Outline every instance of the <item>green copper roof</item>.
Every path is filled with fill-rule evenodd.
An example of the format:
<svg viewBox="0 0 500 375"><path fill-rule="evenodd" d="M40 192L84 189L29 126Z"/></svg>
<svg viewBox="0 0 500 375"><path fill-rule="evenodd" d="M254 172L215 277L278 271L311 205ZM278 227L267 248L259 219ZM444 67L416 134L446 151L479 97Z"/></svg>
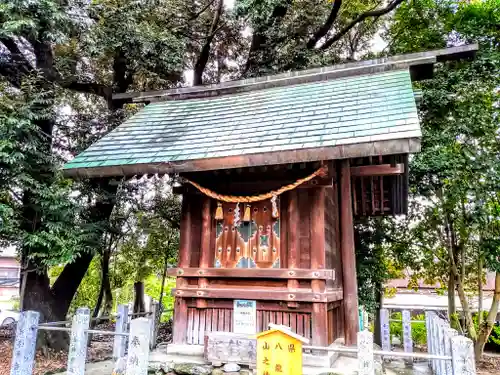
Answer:
<svg viewBox="0 0 500 375"><path fill-rule="evenodd" d="M410 77L408 70L396 70L382 73L358 76L224 95L212 98L172 100L150 104L68 163L64 169L92 168L135 164L176 162L250 154L328 147L378 141L420 137L421 135Z"/></svg>

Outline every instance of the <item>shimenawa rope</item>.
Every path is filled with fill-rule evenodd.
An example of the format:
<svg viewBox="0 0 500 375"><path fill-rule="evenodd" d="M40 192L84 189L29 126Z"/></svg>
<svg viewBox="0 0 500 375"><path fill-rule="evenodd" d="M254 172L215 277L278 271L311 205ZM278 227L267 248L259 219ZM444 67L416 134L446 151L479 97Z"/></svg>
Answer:
<svg viewBox="0 0 500 375"><path fill-rule="evenodd" d="M184 180L194 186L204 194L211 198L221 201L229 203L248 203L261 201L266 200L279 195L287 191L293 190L298 186L302 184L311 180L317 176L325 175L326 171L326 167L322 166L312 174L308 176L298 180L292 184L286 185L276 190L271 191L267 193L261 194L254 196L239 196L227 195L219 194L207 188L202 187L197 183L186 178Z"/></svg>

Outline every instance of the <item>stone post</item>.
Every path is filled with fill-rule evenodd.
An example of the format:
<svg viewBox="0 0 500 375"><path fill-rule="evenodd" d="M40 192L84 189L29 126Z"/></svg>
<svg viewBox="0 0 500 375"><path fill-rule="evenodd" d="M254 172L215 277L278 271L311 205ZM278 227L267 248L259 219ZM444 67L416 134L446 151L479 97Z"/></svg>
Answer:
<svg viewBox="0 0 500 375"><path fill-rule="evenodd" d="M439 320L440 340L439 354L443 356L446 355L446 343L449 339L447 335L448 329L450 328L448 323L444 320L440 318ZM439 363L440 369L439 371L440 375L445 375L447 370L446 367L446 361L440 359Z"/></svg>
<svg viewBox="0 0 500 375"><path fill-rule="evenodd" d="M89 329L90 317L90 311L88 307L77 308L76 315L72 318L71 338L68 357L67 372L68 375L84 375L85 371L86 356L87 350L87 337L88 333L85 331Z"/></svg>
<svg viewBox="0 0 500 375"><path fill-rule="evenodd" d="M358 375L374 375L374 367L373 338L373 334L368 330L357 332L358 350Z"/></svg>
<svg viewBox="0 0 500 375"><path fill-rule="evenodd" d="M381 335L381 342L382 350L385 351L390 351L391 349L391 345L389 317L389 311L386 309L380 309L380 313Z"/></svg>
<svg viewBox="0 0 500 375"><path fill-rule="evenodd" d="M153 300L151 301L150 310L151 313L150 318L151 325L150 340L150 349L152 350L156 347L157 331L161 316L159 316L160 312L159 305L157 301Z"/></svg>
<svg viewBox="0 0 500 375"><path fill-rule="evenodd" d="M476 375L476 370L475 363L473 342L469 339L463 336L456 336L451 339L452 357L453 375Z"/></svg>
<svg viewBox="0 0 500 375"><path fill-rule="evenodd" d="M458 335L458 333L455 329L448 328L445 332L445 353L444 355L448 356L452 356L451 343L452 338ZM452 361L448 360L445 363L446 371L446 375L454 375L453 372Z"/></svg>
<svg viewBox="0 0 500 375"><path fill-rule="evenodd" d="M443 339L442 327L442 323L441 318L437 317L436 318L436 335L437 339L436 352L437 355L442 355ZM442 372L442 361L438 360L436 362L436 375L443 375Z"/></svg>
<svg viewBox="0 0 500 375"><path fill-rule="evenodd" d="M132 320L130 326L126 371L126 375L147 375L148 369L149 349L150 351L149 345L151 329L150 324L151 326L150 320L146 318L138 318Z"/></svg>
<svg viewBox="0 0 500 375"><path fill-rule="evenodd" d="M120 333L127 333L128 329L128 314L129 312L128 305L122 304L117 307L117 315L115 327L115 333L118 333L114 335L113 350L113 360L115 361L124 356L125 356L127 337Z"/></svg>
<svg viewBox="0 0 500 375"><path fill-rule="evenodd" d="M413 351L412 331L411 322L411 312L408 310L403 310L402 313L402 323L403 335L404 351L407 353L412 353ZM412 363L414 359L410 358L409 358L405 360L408 363Z"/></svg>
<svg viewBox="0 0 500 375"><path fill-rule="evenodd" d="M10 375L32 375L35 354L39 317L39 313L35 311L23 311L20 315L16 330L15 342L14 344Z"/></svg>
<svg viewBox="0 0 500 375"><path fill-rule="evenodd" d="M432 347L431 349L432 344L431 337L431 326L432 312L428 311L426 311L425 314L426 334L427 346L427 350L430 355L432 352Z"/></svg>
<svg viewBox="0 0 500 375"><path fill-rule="evenodd" d="M437 334L436 332L437 328L436 324L437 316L434 312L432 315L431 324L431 333L432 353L430 354L437 354L437 349L436 349L438 344L437 339ZM433 371L436 372L436 371L437 360L433 359L435 360L431 360L431 366Z"/></svg>

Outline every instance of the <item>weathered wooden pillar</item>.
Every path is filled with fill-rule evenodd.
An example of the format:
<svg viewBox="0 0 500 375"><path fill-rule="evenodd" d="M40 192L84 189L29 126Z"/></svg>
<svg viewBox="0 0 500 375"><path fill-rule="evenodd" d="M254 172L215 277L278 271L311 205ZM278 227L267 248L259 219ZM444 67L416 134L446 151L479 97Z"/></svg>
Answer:
<svg viewBox="0 0 500 375"><path fill-rule="evenodd" d="M297 190L293 190L288 193L287 208L287 223L288 225L286 231L282 235L288 235L287 252L287 269L294 269L299 268L299 232L300 230L299 225L300 221L299 214ZM298 280L294 279L292 280L288 280L287 286L290 292L294 292L299 288L299 284ZM298 307L298 302L288 302L288 307ZM286 248L282 247L282 251Z"/></svg>
<svg viewBox="0 0 500 375"><path fill-rule="evenodd" d="M183 195L182 204L180 230L180 236L179 261L178 268L185 268L190 266L191 246L191 207L190 198L187 194ZM180 297L176 297L175 300L173 333L173 344L185 344L187 341L187 322L188 318L187 313L187 303L185 298ZM182 277L177 277L176 282L176 287L179 288L187 286L187 280Z"/></svg>
<svg viewBox="0 0 500 375"><path fill-rule="evenodd" d="M341 244L343 283L343 294L345 345L352 345L356 344L357 334L359 330L358 309L357 284L354 234L352 205L350 163L348 159L340 161L340 216L341 238Z"/></svg>
<svg viewBox="0 0 500 375"><path fill-rule="evenodd" d="M208 268L210 260L210 252L212 220L211 213L211 200L208 196L203 196L202 201L202 223L201 240L200 257L199 268ZM198 288L207 288L208 284L208 278L198 278ZM196 301L197 308L205 308L208 306L206 300L201 298Z"/></svg>
<svg viewBox="0 0 500 375"><path fill-rule="evenodd" d="M324 269L326 261L325 244L325 189L321 187L311 189L310 193L311 203L311 270ZM328 328L327 303L313 303L312 318L312 345L328 346ZM312 293L324 293L326 288L326 280L311 280Z"/></svg>

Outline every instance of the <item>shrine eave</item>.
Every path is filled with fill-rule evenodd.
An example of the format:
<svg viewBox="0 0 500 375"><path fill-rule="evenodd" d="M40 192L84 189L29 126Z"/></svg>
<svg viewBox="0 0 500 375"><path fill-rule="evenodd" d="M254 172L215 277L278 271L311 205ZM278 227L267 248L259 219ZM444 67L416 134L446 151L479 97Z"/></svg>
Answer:
<svg viewBox="0 0 500 375"><path fill-rule="evenodd" d="M76 178L95 178L124 176L131 177L135 175L154 174L162 174L192 172L260 166L285 164L364 157L415 153L420 151L420 134L408 134L406 138L375 141L361 143L337 145L335 146L260 153L193 160L184 160L167 162L147 163L68 169L63 170L65 176Z"/></svg>

